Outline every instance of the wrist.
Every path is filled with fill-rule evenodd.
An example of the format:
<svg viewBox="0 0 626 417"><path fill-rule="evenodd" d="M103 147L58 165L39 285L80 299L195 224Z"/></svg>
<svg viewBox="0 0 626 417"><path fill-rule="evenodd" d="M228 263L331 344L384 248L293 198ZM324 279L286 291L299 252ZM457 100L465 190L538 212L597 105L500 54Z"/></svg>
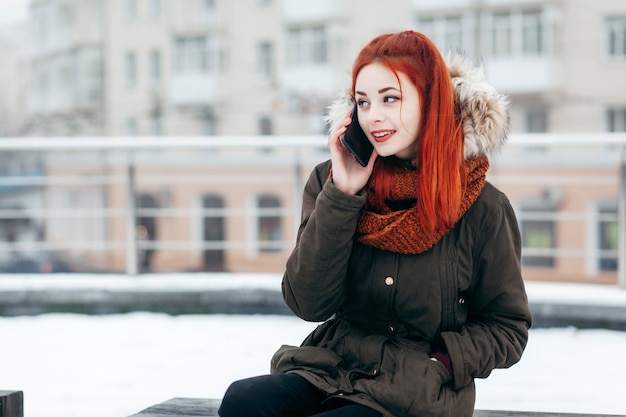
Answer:
<svg viewBox="0 0 626 417"><path fill-rule="evenodd" d="M450 376L453 376L453 372L452 367L450 356L446 353L440 352L434 352L430 357L431 360L436 361L442 363L448 372Z"/></svg>

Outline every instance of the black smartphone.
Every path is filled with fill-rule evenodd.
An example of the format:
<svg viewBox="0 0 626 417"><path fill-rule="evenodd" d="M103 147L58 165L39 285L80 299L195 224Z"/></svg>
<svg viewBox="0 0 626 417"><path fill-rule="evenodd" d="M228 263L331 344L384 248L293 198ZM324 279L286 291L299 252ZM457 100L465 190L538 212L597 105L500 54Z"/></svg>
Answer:
<svg viewBox="0 0 626 417"><path fill-rule="evenodd" d="M363 167L367 166L371 155L373 151L373 146L361 128L357 116L357 109L355 105L351 115L351 122L347 127L345 132L340 139L344 146L351 152L354 157Z"/></svg>

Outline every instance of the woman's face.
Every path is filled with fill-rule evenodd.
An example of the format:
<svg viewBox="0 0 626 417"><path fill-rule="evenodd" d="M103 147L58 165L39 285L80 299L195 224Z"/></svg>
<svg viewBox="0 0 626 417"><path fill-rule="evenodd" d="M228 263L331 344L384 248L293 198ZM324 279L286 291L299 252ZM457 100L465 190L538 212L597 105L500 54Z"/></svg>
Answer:
<svg viewBox="0 0 626 417"><path fill-rule="evenodd" d="M383 65L376 63L372 63L362 68L358 74L355 85L355 99L358 105L358 118L361 127L379 155L384 157L394 155L399 158L409 160L415 159L417 150L417 137L420 119L420 104L417 89L410 81L406 75L400 72L395 73Z"/></svg>

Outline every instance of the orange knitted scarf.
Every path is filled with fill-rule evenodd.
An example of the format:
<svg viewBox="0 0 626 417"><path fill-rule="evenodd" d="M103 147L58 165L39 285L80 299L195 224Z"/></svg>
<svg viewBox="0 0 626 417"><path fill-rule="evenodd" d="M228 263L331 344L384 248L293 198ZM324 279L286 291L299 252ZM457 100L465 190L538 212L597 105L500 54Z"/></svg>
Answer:
<svg viewBox="0 0 626 417"><path fill-rule="evenodd" d="M391 191L386 203L382 208L376 208L376 197L372 191L368 192L367 201L359 219L357 231L357 240L363 244L384 250L405 254L418 254L426 251L436 244L449 230L437 229L431 232L424 229L419 219L415 199L415 191L417 187L417 171L398 167L393 171ZM488 157L480 157L465 161L467 180L457 219L460 219L476 200L483 189L489 164ZM402 207L402 202L411 202L409 207Z"/></svg>

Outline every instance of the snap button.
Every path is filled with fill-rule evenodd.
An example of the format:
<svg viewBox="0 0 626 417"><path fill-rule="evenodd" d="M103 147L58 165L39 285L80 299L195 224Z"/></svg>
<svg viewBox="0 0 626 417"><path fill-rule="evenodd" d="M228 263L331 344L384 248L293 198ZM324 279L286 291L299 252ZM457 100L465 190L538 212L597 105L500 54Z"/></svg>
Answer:
<svg viewBox="0 0 626 417"><path fill-rule="evenodd" d="M385 278L385 284L388 286L390 286L394 284L394 279L391 277L389 276Z"/></svg>
<svg viewBox="0 0 626 417"><path fill-rule="evenodd" d="M390 332L394 332L395 331L394 327L390 325L388 328Z"/></svg>
<svg viewBox="0 0 626 417"><path fill-rule="evenodd" d="M458 302L460 303L458 304L465 304L465 300L464 298L460 298Z"/></svg>

